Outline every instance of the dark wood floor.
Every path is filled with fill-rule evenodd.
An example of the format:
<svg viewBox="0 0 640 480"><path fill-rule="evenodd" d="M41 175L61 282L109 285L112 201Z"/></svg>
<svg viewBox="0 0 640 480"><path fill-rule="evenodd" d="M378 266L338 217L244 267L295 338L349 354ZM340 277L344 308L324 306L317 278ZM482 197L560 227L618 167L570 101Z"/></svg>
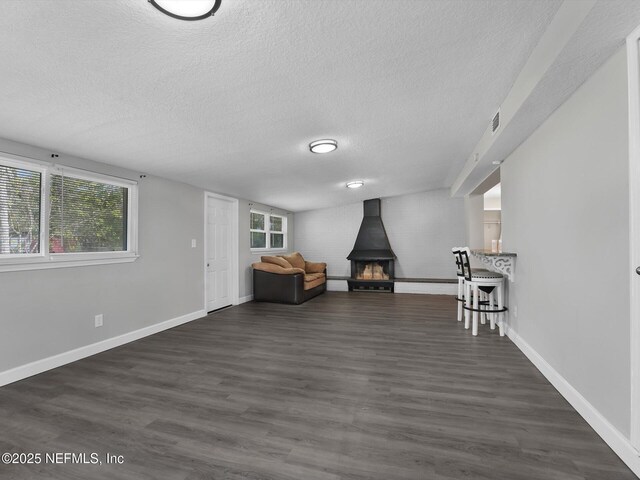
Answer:
<svg viewBox="0 0 640 480"><path fill-rule="evenodd" d="M484 330L475 339L455 321L455 300L446 296L357 293L328 293L300 306L248 303L0 389L0 452L97 452L103 462L106 452L125 456L123 465L44 464L23 466L0 465L0 479L269 479L278 480L397 479L620 480L636 478L507 338Z"/></svg>

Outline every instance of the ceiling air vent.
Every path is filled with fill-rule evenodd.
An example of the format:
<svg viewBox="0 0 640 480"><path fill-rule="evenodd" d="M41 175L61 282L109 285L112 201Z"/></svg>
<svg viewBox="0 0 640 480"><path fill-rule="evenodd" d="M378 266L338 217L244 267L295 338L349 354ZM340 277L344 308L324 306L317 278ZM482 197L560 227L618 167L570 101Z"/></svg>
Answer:
<svg viewBox="0 0 640 480"><path fill-rule="evenodd" d="M498 110L492 120L492 134L495 133L498 129L500 125L500 111Z"/></svg>

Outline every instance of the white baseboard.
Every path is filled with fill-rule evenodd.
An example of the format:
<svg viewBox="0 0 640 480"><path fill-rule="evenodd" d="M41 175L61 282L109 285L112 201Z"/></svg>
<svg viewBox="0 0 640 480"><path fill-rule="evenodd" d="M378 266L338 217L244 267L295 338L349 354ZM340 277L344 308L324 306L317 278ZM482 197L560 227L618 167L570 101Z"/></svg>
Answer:
<svg viewBox="0 0 640 480"><path fill-rule="evenodd" d="M329 279L328 281L327 279L327 290L330 291L341 291L345 292L348 291L348 284L346 280L333 280Z"/></svg>
<svg viewBox="0 0 640 480"><path fill-rule="evenodd" d="M457 294L457 284L447 283L432 283L410 282L400 282L396 281L394 284L394 289L395 293L422 294L432 294L455 295Z"/></svg>
<svg viewBox="0 0 640 480"><path fill-rule="evenodd" d="M640 454L632 445L629 440L622 434L586 399L536 351L512 329L507 329L507 335L513 342L585 420L595 431L636 475L640 477Z"/></svg>
<svg viewBox="0 0 640 480"><path fill-rule="evenodd" d="M207 315L206 310L200 310L188 314L155 324L130 332L95 343L39 360L1 372L0 373L0 387L29 377L61 366L131 342L203 317Z"/></svg>
<svg viewBox="0 0 640 480"><path fill-rule="evenodd" d="M253 295L251 294L252 295L242 296L244 297L239 297L238 305L241 304L249 302L253 300Z"/></svg>

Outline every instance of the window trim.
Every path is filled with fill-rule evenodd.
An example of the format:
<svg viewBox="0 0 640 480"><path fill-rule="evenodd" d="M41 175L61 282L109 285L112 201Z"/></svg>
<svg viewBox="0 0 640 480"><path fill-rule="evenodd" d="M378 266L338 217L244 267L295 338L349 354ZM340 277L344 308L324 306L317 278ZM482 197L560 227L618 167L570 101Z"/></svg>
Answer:
<svg viewBox="0 0 640 480"><path fill-rule="evenodd" d="M265 230L255 229L250 228L249 236L253 232L265 233L266 237L266 247L255 247L257 248L250 247L251 252L257 253L276 252L282 252L287 250L287 239L288 219L286 215L262 211L258 209L250 209L250 215L253 213L260 214L265 216ZM271 233L283 234L283 248L271 248L271 239L270 237ZM282 219L282 224L283 226L282 231L277 231L271 232L270 216L278 217Z"/></svg>
<svg viewBox="0 0 640 480"><path fill-rule="evenodd" d="M39 172L41 176L40 219L40 252L36 254L13 254L0 256L0 272L57 268L133 262L139 257L138 252L138 182L68 166L43 162L36 160L9 154L2 152L0 156L0 163L11 167ZM49 200L49 192L52 174L58 175L62 174L69 177L109 184L127 188L128 199L127 206L127 251L102 252L49 253L49 218L51 206Z"/></svg>

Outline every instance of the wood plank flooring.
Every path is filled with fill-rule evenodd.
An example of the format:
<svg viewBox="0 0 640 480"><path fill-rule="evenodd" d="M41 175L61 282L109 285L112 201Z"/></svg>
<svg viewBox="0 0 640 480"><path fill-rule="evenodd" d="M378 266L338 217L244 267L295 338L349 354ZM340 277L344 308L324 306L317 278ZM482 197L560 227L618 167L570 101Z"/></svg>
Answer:
<svg viewBox="0 0 640 480"><path fill-rule="evenodd" d="M631 479L635 476L507 338L483 328L475 339L455 319L455 301L449 296L330 292L299 306L249 303L212 314L208 317L5 387L0 388L0 452L47 452L98 453L103 465L69 464L7 465L0 465L1 479L142 479L397 480L410 479L562 480ZM107 452L125 457L122 464L104 464Z"/></svg>

